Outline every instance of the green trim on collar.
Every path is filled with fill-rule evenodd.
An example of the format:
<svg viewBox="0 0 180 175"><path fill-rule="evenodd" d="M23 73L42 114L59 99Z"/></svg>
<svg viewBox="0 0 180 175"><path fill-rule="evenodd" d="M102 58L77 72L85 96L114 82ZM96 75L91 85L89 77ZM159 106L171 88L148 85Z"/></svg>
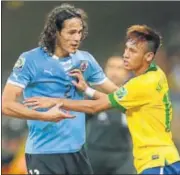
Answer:
<svg viewBox="0 0 180 175"><path fill-rule="evenodd" d="M150 71L157 71L157 65L153 62L152 62L149 67L146 71L145 73L149 72Z"/></svg>

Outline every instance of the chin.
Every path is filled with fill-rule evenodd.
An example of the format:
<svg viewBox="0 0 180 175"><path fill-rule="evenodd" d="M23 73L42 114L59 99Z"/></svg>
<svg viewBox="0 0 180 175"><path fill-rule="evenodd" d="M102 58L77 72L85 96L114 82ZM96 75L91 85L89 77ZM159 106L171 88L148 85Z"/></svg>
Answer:
<svg viewBox="0 0 180 175"><path fill-rule="evenodd" d="M125 69L129 71L133 69L132 68L128 66L124 66Z"/></svg>
<svg viewBox="0 0 180 175"><path fill-rule="evenodd" d="M71 49L73 50L69 50L68 52L73 54L74 53L78 50L76 49Z"/></svg>
<svg viewBox="0 0 180 175"><path fill-rule="evenodd" d="M77 51L79 47L73 47L68 50L72 53L73 53Z"/></svg>

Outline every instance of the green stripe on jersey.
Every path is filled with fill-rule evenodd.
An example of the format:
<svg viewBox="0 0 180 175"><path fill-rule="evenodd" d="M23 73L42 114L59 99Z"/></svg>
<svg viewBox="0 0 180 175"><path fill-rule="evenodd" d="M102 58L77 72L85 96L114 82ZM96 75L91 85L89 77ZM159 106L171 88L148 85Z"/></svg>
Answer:
<svg viewBox="0 0 180 175"><path fill-rule="evenodd" d="M121 112L125 113L126 112L126 108L125 108L116 101L114 97L114 93L112 93L108 95L109 100L111 103L112 107L117 108L118 108L122 111Z"/></svg>
<svg viewBox="0 0 180 175"><path fill-rule="evenodd" d="M169 92L165 93L165 94L163 98L163 102L165 106L165 123L166 129L165 127L166 132L170 132L170 126L171 128L170 124L171 126L170 121L170 112L172 105L171 107L171 102L169 98Z"/></svg>

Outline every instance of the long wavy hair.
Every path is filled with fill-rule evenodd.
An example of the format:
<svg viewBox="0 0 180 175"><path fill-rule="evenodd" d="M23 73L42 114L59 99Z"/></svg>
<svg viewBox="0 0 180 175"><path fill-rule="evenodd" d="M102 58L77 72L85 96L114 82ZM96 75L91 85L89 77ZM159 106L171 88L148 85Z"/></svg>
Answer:
<svg viewBox="0 0 180 175"><path fill-rule="evenodd" d="M62 4L62 5L55 8L49 13L43 30L40 36L39 45L41 47L47 52L51 55L54 53L56 44L57 36L57 31L61 31L62 27L63 29L63 24L65 20L70 19L76 17L80 18L82 20L83 28L83 32L81 40L84 40L87 36L88 33L87 16L83 9L76 8L72 5L65 3L66 4Z"/></svg>

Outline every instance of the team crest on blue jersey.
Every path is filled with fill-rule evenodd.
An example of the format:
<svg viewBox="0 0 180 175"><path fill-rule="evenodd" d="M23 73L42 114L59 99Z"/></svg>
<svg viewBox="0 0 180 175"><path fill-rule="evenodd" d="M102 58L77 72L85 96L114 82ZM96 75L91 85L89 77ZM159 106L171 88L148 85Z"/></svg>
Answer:
<svg viewBox="0 0 180 175"><path fill-rule="evenodd" d="M19 58L15 64L13 69L17 69L21 70L23 67L25 63L25 57L19 57Z"/></svg>
<svg viewBox="0 0 180 175"><path fill-rule="evenodd" d="M120 88L120 89L116 91L116 96L117 94L118 99L122 99L126 94L127 96L127 89L123 87Z"/></svg>
<svg viewBox="0 0 180 175"><path fill-rule="evenodd" d="M84 60L82 62L81 60L80 68L81 72L84 72L88 67L88 61Z"/></svg>

